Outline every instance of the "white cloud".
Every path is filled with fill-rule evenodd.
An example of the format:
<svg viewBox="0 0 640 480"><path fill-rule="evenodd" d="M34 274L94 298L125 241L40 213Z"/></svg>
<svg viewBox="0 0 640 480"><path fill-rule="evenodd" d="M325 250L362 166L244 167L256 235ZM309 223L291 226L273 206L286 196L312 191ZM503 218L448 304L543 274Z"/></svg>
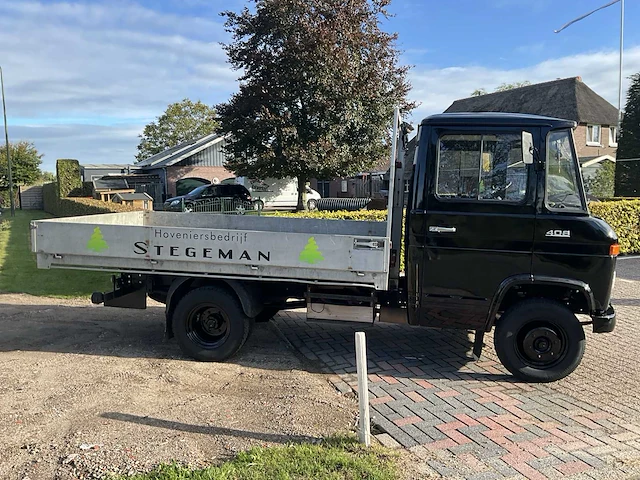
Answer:
<svg viewBox="0 0 640 480"><path fill-rule="evenodd" d="M112 161L111 156L121 156L120 161L132 161L137 141L134 135L124 135L120 127L102 128L102 136L75 135L91 128L91 124L126 123L139 133L144 125L162 112L168 103L188 97L212 104L225 100L236 88L237 72L232 71L226 63L226 57L218 42L226 38L220 18L212 14L210 19L159 12L128 2L109 2L102 5L84 3L21 1L0 1L0 40L9 118L12 134L35 141L37 148L45 154L45 168L52 170L57 157L74 157L86 162ZM87 125L71 125L72 133L67 129L50 126L57 121L78 124L86 119ZM45 130L27 129L25 125L49 124ZM115 151L109 152L110 141Z"/></svg>
<svg viewBox="0 0 640 480"><path fill-rule="evenodd" d="M207 5L210 16L161 12L140 6L128 0L117 0L101 4L28 0L22 1L0 0L0 35L11 140L25 139L33 141L44 156L44 168L53 172L56 158L76 158L85 163L123 163L132 161L143 126L162 112L168 103L188 97L212 104L226 100L236 89L237 73L227 65L225 55L218 43L228 38L210 2L206 0L172 0L176 4L186 1L188 6ZM617 52L596 52L550 60L526 68L498 69L472 65L431 68L420 64L425 50L407 45L407 54L417 65L409 75L414 87L411 97L423 103L413 116L414 120L445 110L455 99L467 96L477 88L483 87L490 91L501 83L526 80L537 82L578 75L592 88L612 103L617 104ZM625 76L640 70L640 46L626 50ZM515 0L494 0L506 8L517 6ZM226 7L237 10L241 4L237 3ZM520 49L540 49L537 44Z"/></svg>
<svg viewBox="0 0 640 480"><path fill-rule="evenodd" d="M65 125L53 125L39 126L35 125L21 126L10 126L9 131L10 139L15 140L24 139L34 142L39 151L44 154L43 161L43 170L55 172L55 162L57 158L74 158L79 160L83 163L131 163L136 150L140 125L105 126L85 124L69 124Z"/></svg>
<svg viewBox="0 0 640 480"><path fill-rule="evenodd" d="M527 80L536 83L562 78L580 76L585 83L597 93L617 107L618 99L618 51L598 51L554 59L550 59L529 67L514 69L498 69L479 66L459 66L437 69L422 69L417 67L410 73L410 79L413 86L412 99L422 102L419 108L414 111L413 117L416 122L427 115L443 112L456 99L467 97L477 88L486 88L490 93L500 84ZM634 47L624 51L623 86L623 109L625 104L624 93L628 87L628 76L640 70L640 47Z"/></svg>

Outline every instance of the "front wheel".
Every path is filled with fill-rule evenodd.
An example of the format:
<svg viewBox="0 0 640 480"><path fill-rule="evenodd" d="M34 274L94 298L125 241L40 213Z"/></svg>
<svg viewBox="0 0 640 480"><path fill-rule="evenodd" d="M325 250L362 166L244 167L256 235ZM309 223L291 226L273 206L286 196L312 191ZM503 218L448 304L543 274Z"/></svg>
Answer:
<svg viewBox="0 0 640 480"><path fill-rule="evenodd" d="M552 382L565 377L575 370L581 362L585 347L585 337L583 328L570 310L561 304L554 301L542 299L530 299L517 304L506 311L498 321L494 336L495 349L500 360L507 370L520 379L531 382Z"/></svg>
<svg viewBox="0 0 640 480"><path fill-rule="evenodd" d="M309 199L307 203L308 209L310 211L316 210L317 208L317 201L314 199Z"/></svg>
<svg viewBox="0 0 640 480"><path fill-rule="evenodd" d="M178 303L174 312L172 322L173 332L182 351L187 355L197 360L204 361L224 361L236 353L242 346L250 333L253 320L246 316L237 298L229 292L217 287L202 287L193 290L185 295Z"/></svg>

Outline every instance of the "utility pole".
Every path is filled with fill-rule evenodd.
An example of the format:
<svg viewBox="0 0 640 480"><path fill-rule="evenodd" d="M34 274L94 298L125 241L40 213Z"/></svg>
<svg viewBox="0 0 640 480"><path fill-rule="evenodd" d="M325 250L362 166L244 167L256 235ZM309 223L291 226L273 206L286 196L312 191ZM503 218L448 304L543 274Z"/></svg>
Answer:
<svg viewBox="0 0 640 480"><path fill-rule="evenodd" d="M606 4L599 7L570 21L557 30L554 30L554 33L559 33L566 28L575 23L582 20L596 12L611 6L617 3L620 3L620 36L619 59L618 92L618 133L619 135L622 118L622 88L623 66L623 45L624 23L624 4L625 0L611 0Z"/></svg>
<svg viewBox="0 0 640 480"><path fill-rule="evenodd" d="M11 217L15 217L15 207L13 187L12 172L12 164L10 154L10 149L9 145L8 132L6 112L6 106L4 88L3 76L2 67L0 67L0 85L2 93L3 112L6 148L7 163L9 188L10 204Z"/></svg>
<svg viewBox="0 0 640 480"><path fill-rule="evenodd" d="M618 128L617 135L619 135L622 121L622 86L623 64L623 43L624 21L624 4L625 0L621 0L621 6L620 29L620 40L619 63L619 74L618 115ZM617 143L617 137L615 140Z"/></svg>

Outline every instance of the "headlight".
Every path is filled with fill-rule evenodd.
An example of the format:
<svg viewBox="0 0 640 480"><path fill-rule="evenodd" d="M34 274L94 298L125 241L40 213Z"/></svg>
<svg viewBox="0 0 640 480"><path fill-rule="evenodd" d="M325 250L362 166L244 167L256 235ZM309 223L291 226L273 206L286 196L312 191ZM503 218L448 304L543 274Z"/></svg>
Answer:
<svg viewBox="0 0 640 480"><path fill-rule="evenodd" d="M170 204L170 206L176 206L180 204L180 200L173 200Z"/></svg>

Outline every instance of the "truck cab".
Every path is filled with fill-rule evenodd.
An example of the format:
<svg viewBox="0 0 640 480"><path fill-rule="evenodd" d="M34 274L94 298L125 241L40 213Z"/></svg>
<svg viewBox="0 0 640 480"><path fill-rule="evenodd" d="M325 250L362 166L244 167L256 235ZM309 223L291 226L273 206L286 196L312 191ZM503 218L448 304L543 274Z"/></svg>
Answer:
<svg viewBox="0 0 640 480"><path fill-rule="evenodd" d="M494 342L501 361L512 373L527 380L548 381L563 377L578 366L584 350L583 324L591 323L594 332L610 332L615 326L615 313L610 304L618 247L616 233L603 220L590 216L572 134L575 122L565 120L520 114L437 114L423 120L419 127L405 230L407 311L409 323L413 325L472 329L482 333L496 327ZM579 322L575 314L587 315L587 321Z"/></svg>

